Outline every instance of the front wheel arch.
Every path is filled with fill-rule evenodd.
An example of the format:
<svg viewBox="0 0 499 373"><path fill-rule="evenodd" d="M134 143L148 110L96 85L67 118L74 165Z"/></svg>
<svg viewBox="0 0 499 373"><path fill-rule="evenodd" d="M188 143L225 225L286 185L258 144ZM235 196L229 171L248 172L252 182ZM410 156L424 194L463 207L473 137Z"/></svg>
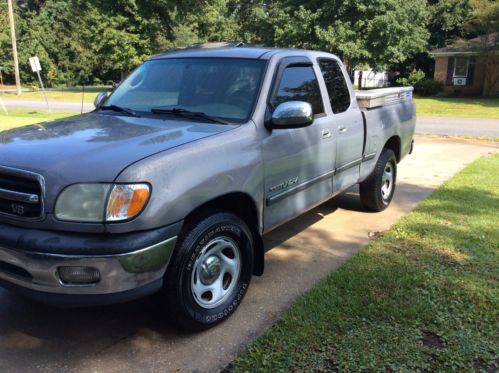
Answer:
<svg viewBox="0 0 499 373"><path fill-rule="evenodd" d="M254 247L254 258L253 275L260 276L264 273L265 262L264 257L265 251L263 239L260 233L260 214L255 201L249 194L242 192L231 192L233 193L224 194L202 204L189 213L185 219L183 230L190 222L198 220L202 217L206 216L215 210L225 211L235 214L245 222L249 227L253 237Z"/></svg>

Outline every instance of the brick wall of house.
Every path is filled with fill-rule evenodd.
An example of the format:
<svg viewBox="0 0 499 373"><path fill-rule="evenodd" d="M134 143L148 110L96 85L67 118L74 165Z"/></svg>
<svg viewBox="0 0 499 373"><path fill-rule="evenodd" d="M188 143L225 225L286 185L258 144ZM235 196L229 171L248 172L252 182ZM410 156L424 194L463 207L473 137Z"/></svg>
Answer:
<svg viewBox="0 0 499 373"><path fill-rule="evenodd" d="M446 83L447 73L448 61L448 57L435 57L435 62L434 79L435 81L439 81L445 84Z"/></svg>
<svg viewBox="0 0 499 373"><path fill-rule="evenodd" d="M481 96L483 91L484 73L484 65L477 60L475 63L473 83L471 86L459 86L447 85L447 77L448 59L453 57L442 56L440 57L435 57L435 65L434 80L442 82L444 85L444 91L447 95L458 96Z"/></svg>

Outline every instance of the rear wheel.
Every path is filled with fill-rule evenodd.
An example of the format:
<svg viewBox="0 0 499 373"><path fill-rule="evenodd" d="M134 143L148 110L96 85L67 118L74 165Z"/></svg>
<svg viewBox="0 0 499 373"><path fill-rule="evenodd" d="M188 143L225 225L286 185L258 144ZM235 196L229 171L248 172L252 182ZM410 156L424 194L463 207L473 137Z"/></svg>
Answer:
<svg viewBox="0 0 499 373"><path fill-rule="evenodd" d="M165 276L165 284L162 294L162 298L174 323L184 329L195 331L203 330L212 327L228 318L240 304L249 286L252 275L253 259L253 245L251 233L246 224L238 216L225 212L216 212L190 225L179 239L174 257Z"/></svg>
<svg viewBox="0 0 499 373"><path fill-rule="evenodd" d="M365 208L377 212L382 211L388 207L393 197L396 185L397 167L397 162L395 154L391 149L384 148L371 175L364 181L360 185L360 195L361 201Z"/></svg>

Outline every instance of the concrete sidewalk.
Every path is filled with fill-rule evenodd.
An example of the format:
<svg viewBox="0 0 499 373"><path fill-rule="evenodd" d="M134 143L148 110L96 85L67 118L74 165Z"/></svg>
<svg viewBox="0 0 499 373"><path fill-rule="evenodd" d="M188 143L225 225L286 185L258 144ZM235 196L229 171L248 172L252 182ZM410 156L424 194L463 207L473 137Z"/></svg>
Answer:
<svg viewBox="0 0 499 373"><path fill-rule="evenodd" d="M423 134L428 134L452 136L490 137L499 137L499 118L495 119L463 118L433 117L418 116L417 118L416 133Z"/></svg>
<svg viewBox="0 0 499 373"><path fill-rule="evenodd" d="M160 371L165 372L217 371L228 365L246 345L272 325L290 304L329 273L336 269L369 242L368 233L386 230L402 216L413 209L417 203L470 162L481 156L498 150L495 145L417 136L413 154L402 161L399 167L398 185L392 205L383 213L367 213L361 208L356 188L273 231L265 237L266 246L272 249L266 256L266 270L264 276L254 278L248 294L238 310L228 321L212 330L198 334L182 334L167 326L168 313L160 310L154 299L150 298L123 305L83 309L58 309L34 303L0 290L0 371L114 372Z"/></svg>

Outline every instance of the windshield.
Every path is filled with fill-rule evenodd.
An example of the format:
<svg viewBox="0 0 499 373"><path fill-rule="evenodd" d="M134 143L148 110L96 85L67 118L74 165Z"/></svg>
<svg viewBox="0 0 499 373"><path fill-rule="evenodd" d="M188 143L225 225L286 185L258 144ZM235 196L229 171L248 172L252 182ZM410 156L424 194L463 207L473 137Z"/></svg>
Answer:
<svg viewBox="0 0 499 373"><path fill-rule="evenodd" d="M181 59L168 59L147 61L139 67L117 88L106 102L106 106L114 105L138 112L149 112L153 109L183 109L233 121L240 122L248 120L251 114L266 61L246 59L198 58L183 58Z"/></svg>

